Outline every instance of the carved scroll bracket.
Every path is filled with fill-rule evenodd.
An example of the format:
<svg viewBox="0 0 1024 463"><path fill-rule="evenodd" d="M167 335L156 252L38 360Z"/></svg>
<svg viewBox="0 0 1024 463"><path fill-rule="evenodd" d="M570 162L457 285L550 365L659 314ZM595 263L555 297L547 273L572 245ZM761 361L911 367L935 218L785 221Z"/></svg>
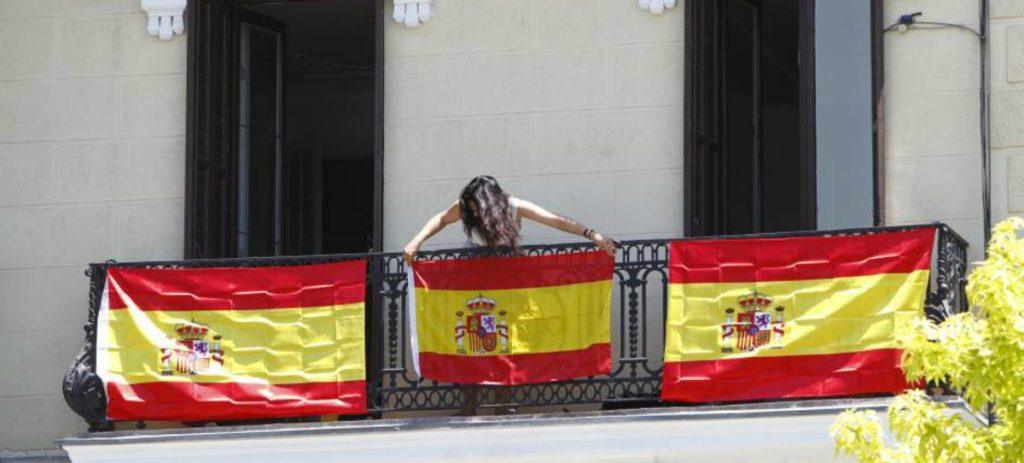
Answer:
<svg viewBox="0 0 1024 463"><path fill-rule="evenodd" d="M393 19L398 23L411 28L417 27L422 23L428 22L431 18L431 7L430 0L394 0L394 4Z"/></svg>
<svg viewBox="0 0 1024 463"><path fill-rule="evenodd" d="M162 40L170 40L173 36L184 32L184 21L183 14L188 0L141 0L141 6L147 13L149 17L147 29L150 35L157 36Z"/></svg>
<svg viewBox="0 0 1024 463"><path fill-rule="evenodd" d="M676 6L677 2L676 0L638 0L638 6L642 9L656 15L659 15L665 12L665 10L670 9Z"/></svg>

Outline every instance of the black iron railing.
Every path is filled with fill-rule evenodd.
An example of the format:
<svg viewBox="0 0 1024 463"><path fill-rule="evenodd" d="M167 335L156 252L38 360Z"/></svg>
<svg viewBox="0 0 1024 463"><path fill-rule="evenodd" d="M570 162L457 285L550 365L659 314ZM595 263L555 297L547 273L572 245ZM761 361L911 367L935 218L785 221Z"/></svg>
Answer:
<svg viewBox="0 0 1024 463"><path fill-rule="evenodd" d="M497 408L499 412L514 412L518 407L581 404L599 404L605 407L639 406L657 403L660 395L665 314L668 285L668 240L625 241L616 256L613 290L612 337L613 366L610 375L551 383L505 387L469 387L420 379L413 372L405 312L407 286L405 264L399 253L383 253L125 263L109 262L91 265L85 274L90 278L89 315L84 346L65 375L63 389L67 404L90 424L90 430L111 429L111 423L105 419L105 391L95 371L96 321L107 269L114 267L174 268L279 266L335 262L361 258L368 259L367 336L367 381L370 414L374 416L397 411ZM967 242L944 223L918 226L886 227L819 232L799 232L755 235L761 237L821 235L854 235L927 227L936 228L938 232L933 260L932 282L924 309L929 317L938 321L966 309L965 278L967 267ZM519 251L529 256L569 253L592 248L588 243L525 246ZM496 254L489 249L458 249L422 253L420 258L431 260L454 259ZM720 237L724 239L750 237L750 235Z"/></svg>

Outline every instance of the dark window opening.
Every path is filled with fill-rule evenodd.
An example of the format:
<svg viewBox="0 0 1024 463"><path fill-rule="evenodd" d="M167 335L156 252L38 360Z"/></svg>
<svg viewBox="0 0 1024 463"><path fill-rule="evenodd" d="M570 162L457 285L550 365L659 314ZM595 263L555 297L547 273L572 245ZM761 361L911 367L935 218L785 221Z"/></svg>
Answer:
<svg viewBox="0 0 1024 463"><path fill-rule="evenodd" d="M186 257L233 257L363 252L380 242L382 116L380 43L382 2L359 0L271 1L236 0L232 1L201 0L191 3L189 17L193 25L189 38L189 147L186 231Z"/></svg>
<svg viewBox="0 0 1024 463"><path fill-rule="evenodd" d="M690 235L734 234L812 229L815 225L813 122L813 79L811 2L806 0L696 0L688 3L687 110L687 228Z"/></svg>

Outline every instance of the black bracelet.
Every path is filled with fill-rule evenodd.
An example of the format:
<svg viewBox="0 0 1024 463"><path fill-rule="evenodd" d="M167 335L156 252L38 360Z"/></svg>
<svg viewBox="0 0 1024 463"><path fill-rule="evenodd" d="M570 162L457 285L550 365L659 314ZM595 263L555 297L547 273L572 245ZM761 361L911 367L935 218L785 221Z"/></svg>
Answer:
<svg viewBox="0 0 1024 463"><path fill-rule="evenodd" d="M594 231L594 229L590 228L584 229L583 236L588 239L592 239L591 236L591 235Z"/></svg>

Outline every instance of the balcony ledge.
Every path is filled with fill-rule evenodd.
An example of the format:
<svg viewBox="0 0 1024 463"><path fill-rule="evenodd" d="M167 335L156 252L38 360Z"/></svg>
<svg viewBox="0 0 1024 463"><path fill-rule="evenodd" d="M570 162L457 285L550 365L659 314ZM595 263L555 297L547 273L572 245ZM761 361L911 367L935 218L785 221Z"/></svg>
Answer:
<svg viewBox="0 0 1024 463"><path fill-rule="evenodd" d="M822 461L835 459L832 443L826 432L837 414L850 408L884 410L891 401L888 397L805 401L789 401L749 404L640 409L611 411L471 417L442 417L291 424L108 432L78 435L57 441L75 462L145 461L174 463L215 459L219 462L304 461L333 461L343 455L346 461L469 461L485 457L489 462L664 461L746 461L768 454L785 455L788 461ZM939 398L953 412L980 423L959 398Z"/></svg>

